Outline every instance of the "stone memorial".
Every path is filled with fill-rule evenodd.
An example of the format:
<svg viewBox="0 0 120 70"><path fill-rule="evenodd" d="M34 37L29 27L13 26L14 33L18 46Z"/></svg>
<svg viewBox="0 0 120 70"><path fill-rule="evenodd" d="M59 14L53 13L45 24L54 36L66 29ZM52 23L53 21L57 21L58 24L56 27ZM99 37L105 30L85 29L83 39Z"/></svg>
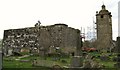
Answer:
<svg viewBox="0 0 120 70"><path fill-rule="evenodd" d="M74 68L79 68L83 66L83 60L81 48L82 46L82 37L79 37L78 35L77 42L76 51L74 56L72 58L71 62L71 66L69 67ZM78 33L79 33L79 32L78 31Z"/></svg>
<svg viewBox="0 0 120 70"><path fill-rule="evenodd" d="M109 61L110 60L109 56L103 55L99 57L101 58L100 59L103 61Z"/></svg>
<svg viewBox="0 0 120 70"><path fill-rule="evenodd" d="M83 65L82 62L83 60L81 56L74 56L73 58L72 56L71 64L71 68L80 67Z"/></svg>
<svg viewBox="0 0 120 70"><path fill-rule="evenodd" d="M0 70L2 70L2 51L0 51Z"/></svg>
<svg viewBox="0 0 120 70"><path fill-rule="evenodd" d="M120 37L117 37L117 48L116 46L117 50L117 64L116 62L115 67L120 68Z"/></svg>

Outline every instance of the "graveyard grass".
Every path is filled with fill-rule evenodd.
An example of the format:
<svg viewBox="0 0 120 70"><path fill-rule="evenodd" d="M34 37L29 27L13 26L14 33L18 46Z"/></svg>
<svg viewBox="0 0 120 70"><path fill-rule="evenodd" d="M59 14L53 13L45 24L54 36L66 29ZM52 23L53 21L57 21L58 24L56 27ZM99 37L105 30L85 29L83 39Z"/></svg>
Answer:
<svg viewBox="0 0 120 70"><path fill-rule="evenodd" d="M35 68L37 67L33 67L32 64L33 60L35 59L40 60L44 60L44 58L39 56L33 56L22 58L19 60L18 60L14 60L18 58L18 56L13 56L11 57L4 57L3 60L3 68ZM53 64L57 64L61 66L68 65L66 64L70 63L70 58L64 58L60 59L63 60L67 61L67 63L63 63L60 61L53 61L51 57L46 57L48 58L44 61L48 62L46 64L52 63ZM25 62L21 62L20 60L29 60L31 61ZM40 68L43 66L39 66L36 68ZM45 65L44 67L46 67Z"/></svg>
<svg viewBox="0 0 120 70"><path fill-rule="evenodd" d="M3 67L6 68L31 68L31 61L29 62L21 62L17 60L14 59L19 58L17 56L13 56L11 57L4 57L3 60ZM31 59L31 57L28 58ZM27 58L26 57L26 59L27 59ZM21 58L21 60L22 60L22 59Z"/></svg>
<svg viewBox="0 0 120 70"><path fill-rule="evenodd" d="M3 60L3 68L35 68L37 67L33 67L32 65L32 61L35 59L40 60L44 60L44 58L39 56L31 56L19 59L22 60L30 60L27 62L22 62L18 60L14 60L18 58L18 56L11 56L9 57L4 57ZM50 63L58 65L62 67L64 66L68 66L69 67L71 59L71 57L67 58L69 57L61 58L59 62L59 60L55 61L52 60L53 57L45 57L48 58L44 61L48 62L45 64L50 64L48 63L52 62ZM96 58L97 61L101 64L102 64L107 68L114 68L114 64L117 62L113 62L112 59L109 61L103 61L99 59ZM102 54L95 53L91 53L89 54L97 56L101 55ZM61 62L61 60L65 60L67 62L65 63ZM112 56L109 58L113 58L115 56ZM38 66L37 68L40 68L42 67ZM46 66L47 65L43 66L46 67Z"/></svg>

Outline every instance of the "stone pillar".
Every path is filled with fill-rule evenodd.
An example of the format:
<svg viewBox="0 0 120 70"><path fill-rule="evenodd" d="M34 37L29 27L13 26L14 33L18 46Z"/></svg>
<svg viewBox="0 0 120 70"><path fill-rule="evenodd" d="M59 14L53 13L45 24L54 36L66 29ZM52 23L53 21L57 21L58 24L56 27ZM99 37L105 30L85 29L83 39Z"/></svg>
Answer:
<svg viewBox="0 0 120 70"><path fill-rule="evenodd" d="M120 68L120 37L117 37L117 48L116 46L117 50L117 64L116 62L115 67Z"/></svg>
<svg viewBox="0 0 120 70"><path fill-rule="evenodd" d="M0 70L2 70L2 51L0 51Z"/></svg>
<svg viewBox="0 0 120 70"><path fill-rule="evenodd" d="M81 56L82 54L81 50L82 46L82 38L80 36L80 31L78 30L77 34L78 32L77 39L77 45L76 49L75 56L73 56L71 62L71 66L69 67L74 68L79 68L83 66L83 57Z"/></svg>
<svg viewBox="0 0 120 70"><path fill-rule="evenodd" d="M117 53L120 53L120 37L117 37Z"/></svg>
<svg viewBox="0 0 120 70"><path fill-rule="evenodd" d="M75 56L81 56L82 54L82 37L80 35L80 31L78 29L77 34L77 44L76 49Z"/></svg>

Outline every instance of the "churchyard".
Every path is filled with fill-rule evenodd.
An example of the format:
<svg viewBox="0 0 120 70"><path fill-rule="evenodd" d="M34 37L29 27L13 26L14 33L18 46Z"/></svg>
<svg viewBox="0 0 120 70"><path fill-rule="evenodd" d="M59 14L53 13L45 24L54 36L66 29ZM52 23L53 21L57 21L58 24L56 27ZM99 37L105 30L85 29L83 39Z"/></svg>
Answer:
<svg viewBox="0 0 120 70"><path fill-rule="evenodd" d="M63 57L59 55L58 56L56 55L50 56L46 56L32 55L33 54L27 55L29 54L25 54L22 56L7 56L3 57L3 68L43 68L41 67L46 68L52 68L56 65L57 65L62 68L71 68L71 66L72 62L71 64L72 58L74 56L63 56ZM83 53L82 60L83 62L82 63L83 65L80 67L84 66L84 61L89 60L89 58L91 62L90 63L94 62L94 61L96 62L101 66L105 68L115 68L115 66L117 59L116 61L117 54L115 53L106 53L90 52L86 52L88 53ZM88 57L87 58L86 60L86 55L91 55Z"/></svg>

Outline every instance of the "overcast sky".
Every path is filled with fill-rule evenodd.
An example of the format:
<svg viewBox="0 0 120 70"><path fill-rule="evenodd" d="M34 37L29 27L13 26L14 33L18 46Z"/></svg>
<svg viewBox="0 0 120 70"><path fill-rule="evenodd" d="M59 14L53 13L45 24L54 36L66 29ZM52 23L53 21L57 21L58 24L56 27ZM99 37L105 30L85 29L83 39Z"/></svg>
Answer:
<svg viewBox="0 0 120 70"><path fill-rule="evenodd" d="M77 29L81 29L81 27L85 27L86 28L93 25L93 16L94 18L94 22L95 20L96 11L102 10L101 9L102 4L103 6L103 1L106 6L106 9L110 11L112 15L112 17L113 39L116 40L116 38L118 35L118 1L120 1L120 0L0 0L0 34L0 38L3 38L3 34L4 30L10 29L14 29L28 27L33 27L36 22L37 24L37 22L39 19L43 26L44 25L52 25L58 23L64 23L68 25L70 27L76 28ZM88 31L86 30L85 30L86 32Z"/></svg>

